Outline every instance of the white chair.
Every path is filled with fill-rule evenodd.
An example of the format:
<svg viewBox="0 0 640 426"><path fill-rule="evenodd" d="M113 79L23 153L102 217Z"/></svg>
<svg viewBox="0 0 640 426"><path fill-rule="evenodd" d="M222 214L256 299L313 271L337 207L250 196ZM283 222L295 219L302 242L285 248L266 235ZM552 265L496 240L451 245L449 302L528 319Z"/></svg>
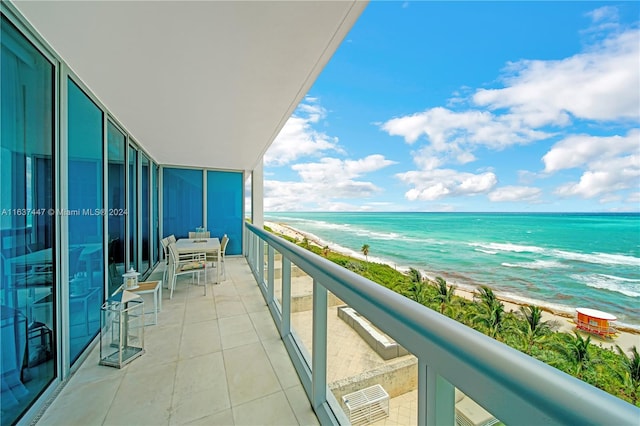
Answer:
<svg viewBox="0 0 640 426"><path fill-rule="evenodd" d="M229 240L228 236L225 233L221 240L219 252L215 253L207 253L206 260L211 263L214 268L217 264L219 254L220 260L221 267L223 274L223 279L226 279L225 256L226 250Z"/></svg>
<svg viewBox="0 0 640 426"><path fill-rule="evenodd" d="M169 253L168 251L169 241L168 237L166 237L161 240L161 242L163 250L163 255L165 266L164 264L163 278L163 282L166 283L168 289L168 285L167 279L169 264Z"/></svg>
<svg viewBox="0 0 640 426"><path fill-rule="evenodd" d="M207 231L203 232L189 232L189 239L206 238L210 238L210 231Z"/></svg>
<svg viewBox="0 0 640 426"><path fill-rule="evenodd" d="M168 245L169 251L169 279L171 283L170 286L170 298L171 300L176 284L177 276L188 274L192 274L192 281L194 273L198 273L198 286L200 283L200 274L203 270L205 274L204 287L204 294L206 297L207 275L207 270L206 253L197 253L179 254L174 242Z"/></svg>

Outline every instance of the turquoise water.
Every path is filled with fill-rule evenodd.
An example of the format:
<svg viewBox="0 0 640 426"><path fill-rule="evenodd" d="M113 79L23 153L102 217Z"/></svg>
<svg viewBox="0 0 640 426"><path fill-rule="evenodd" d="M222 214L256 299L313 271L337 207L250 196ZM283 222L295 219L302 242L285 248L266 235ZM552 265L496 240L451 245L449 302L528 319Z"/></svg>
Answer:
<svg viewBox="0 0 640 426"><path fill-rule="evenodd" d="M571 313L579 306L606 311L616 315L622 324L640 327L640 214L505 214L483 213L315 213L265 213L265 220L287 224L304 232L312 234L335 250L342 250L358 255L363 244L370 245L369 260L388 263L400 269L411 267L422 270L430 277L439 275L463 288L488 285L501 295L514 300L542 304Z"/></svg>

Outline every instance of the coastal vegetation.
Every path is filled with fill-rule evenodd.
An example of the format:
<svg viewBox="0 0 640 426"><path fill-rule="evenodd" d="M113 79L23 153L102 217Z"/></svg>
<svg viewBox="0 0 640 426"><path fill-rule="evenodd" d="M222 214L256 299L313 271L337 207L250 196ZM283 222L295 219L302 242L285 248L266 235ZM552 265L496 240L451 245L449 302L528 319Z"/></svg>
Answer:
<svg viewBox="0 0 640 426"><path fill-rule="evenodd" d="M278 235L331 261L453 319L554 367L635 405L640 407L640 357L636 347L613 350L593 343L590 336L585 337L577 332L569 333L558 331L559 323L542 320L543 310L537 306L521 306L518 311L506 311L504 303L498 298L490 287L481 286L471 300L455 294L456 287L448 284L441 276L431 281L414 268L405 273L397 270L388 265L368 261L369 244L363 245L361 251L365 256L365 260L357 259L313 244L306 238L302 241L283 235Z"/></svg>

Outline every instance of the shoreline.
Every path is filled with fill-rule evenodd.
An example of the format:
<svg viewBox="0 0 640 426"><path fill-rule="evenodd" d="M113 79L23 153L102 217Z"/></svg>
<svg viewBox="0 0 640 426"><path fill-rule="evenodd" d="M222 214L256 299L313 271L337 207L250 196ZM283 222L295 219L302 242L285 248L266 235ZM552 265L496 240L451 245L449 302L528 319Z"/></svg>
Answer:
<svg viewBox="0 0 640 426"><path fill-rule="evenodd" d="M570 312L548 306L543 301L523 301L508 297L494 290L497 297L504 304L506 312L519 310L520 306L534 305L543 310L543 319L557 322L559 326L557 332L571 332L575 330L574 315ZM300 240L307 238L311 244L321 247L328 245L331 251L362 260L366 260L363 254L327 243L317 236L294 228L284 223L265 221L264 225L269 227L276 233ZM640 326L636 328L625 324L614 324L619 333L618 337L612 340L606 340L590 333L592 343L613 348L617 345L627 352L634 346L640 348ZM475 293L472 285L460 285L454 281L449 284L457 286L455 295L472 300ZM403 273L408 272L408 267L402 267L379 258L368 256L368 261L388 265ZM424 271L419 271L430 280L435 279Z"/></svg>

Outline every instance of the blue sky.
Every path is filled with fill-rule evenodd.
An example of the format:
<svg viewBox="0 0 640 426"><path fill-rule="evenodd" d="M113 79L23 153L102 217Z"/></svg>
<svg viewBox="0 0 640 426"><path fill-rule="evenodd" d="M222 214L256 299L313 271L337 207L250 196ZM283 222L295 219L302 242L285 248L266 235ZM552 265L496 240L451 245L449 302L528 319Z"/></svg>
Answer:
<svg viewBox="0 0 640 426"><path fill-rule="evenodd" d="M640 211L640 2L371 2L265 155L265 211L452 211L593 212Z"/></svg>

